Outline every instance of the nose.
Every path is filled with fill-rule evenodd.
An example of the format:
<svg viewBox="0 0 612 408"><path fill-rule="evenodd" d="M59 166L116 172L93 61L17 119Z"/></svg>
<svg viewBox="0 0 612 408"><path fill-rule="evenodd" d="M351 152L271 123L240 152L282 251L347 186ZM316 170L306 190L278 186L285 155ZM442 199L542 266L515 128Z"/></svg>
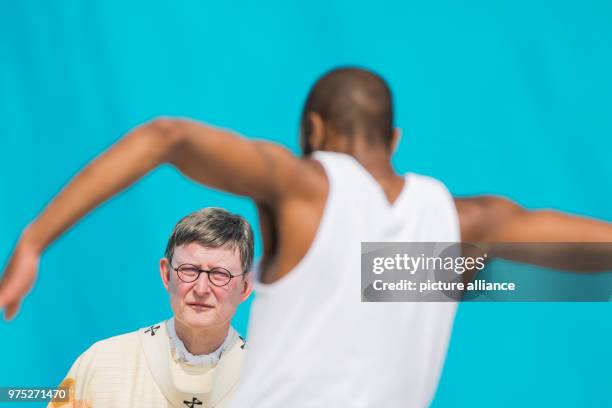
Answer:
<svg viewBox="0 0 612 408"><path fill-rule="evenodd" d="M196 295L203 295L210 291L211 289L211 284L209 280L208 275L205 273L201 273L197 280L194 282L192 291L193 290L194 291Z"/></svg>

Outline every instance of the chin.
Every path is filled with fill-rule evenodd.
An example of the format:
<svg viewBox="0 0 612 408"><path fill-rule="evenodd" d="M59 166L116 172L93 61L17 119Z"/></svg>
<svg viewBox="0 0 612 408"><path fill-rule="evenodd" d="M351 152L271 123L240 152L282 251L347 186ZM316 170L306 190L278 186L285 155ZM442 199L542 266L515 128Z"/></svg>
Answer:
<svg viewBox="0 0 612 408"><path fill-rule="evenodd" d="M185 324L193 328L199 328L203 329L211 327L215 325L215 315L212 313L208 313L204 312L200 313L193 311L188 311L182 316L181 321Z"/></svg>

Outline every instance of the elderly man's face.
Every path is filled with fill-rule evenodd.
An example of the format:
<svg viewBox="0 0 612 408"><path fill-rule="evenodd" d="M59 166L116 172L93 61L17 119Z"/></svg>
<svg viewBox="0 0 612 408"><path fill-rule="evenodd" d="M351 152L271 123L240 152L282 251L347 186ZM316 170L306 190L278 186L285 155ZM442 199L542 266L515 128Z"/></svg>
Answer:
<svg viewBox="0 0 612 408"><path fill-rule="evenodd" d="M163 283L170 295L171 307L177 320L189 327L195 328L210 329L223 326L229 324L239 304L248 298L252 289L247 276L233 277L228 285L220 287L216 286L211 283L206 273L201 273L199 277L195 282L187 283L180 280L174 269L183 264L196 265L199 269L208 270L219 267L224 268L234 275L239 275L243 272L238 249L232 250L225 248L206 248L196 243L191 243L175 248L171 266L165 258L161 260L160 266Z"/></svg>

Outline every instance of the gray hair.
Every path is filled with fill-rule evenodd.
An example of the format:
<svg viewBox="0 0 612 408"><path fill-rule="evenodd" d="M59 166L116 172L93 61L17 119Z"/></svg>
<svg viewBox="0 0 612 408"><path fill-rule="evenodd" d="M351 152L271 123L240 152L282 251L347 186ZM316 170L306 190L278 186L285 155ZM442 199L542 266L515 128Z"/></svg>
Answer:
<svg viewBox="0 0 612 408"><path fill-rule="evenodd" d="M222 208L210 207L191 213L180 220L174 228L166 246L165 257L171 262L176 247L192 243L196 243L207 248L216 248L225 247L231 250L238 249L243 273L249 272L253 263L254 241L252 228L246 219L238 215L230 213Z"/></svg>

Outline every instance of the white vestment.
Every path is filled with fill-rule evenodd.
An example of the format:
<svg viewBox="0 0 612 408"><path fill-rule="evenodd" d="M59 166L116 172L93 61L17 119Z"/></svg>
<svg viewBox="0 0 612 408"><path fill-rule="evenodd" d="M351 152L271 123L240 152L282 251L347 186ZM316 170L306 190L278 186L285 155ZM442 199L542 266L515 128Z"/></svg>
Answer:
<svg viewBox="0 0 612 408"><path fill-rule="evenodd" d="M90 408L166 407L219 408L226 407L234 392L239 379L242 363L246 349L244 341L232 327L222 348L220 358L216 364L193 365L185 362L169 337L166 321L134 332L110 338L96 343L81 355L73 365L61 386L70 389L70 402L52 401L48 407Z"/></svg>

